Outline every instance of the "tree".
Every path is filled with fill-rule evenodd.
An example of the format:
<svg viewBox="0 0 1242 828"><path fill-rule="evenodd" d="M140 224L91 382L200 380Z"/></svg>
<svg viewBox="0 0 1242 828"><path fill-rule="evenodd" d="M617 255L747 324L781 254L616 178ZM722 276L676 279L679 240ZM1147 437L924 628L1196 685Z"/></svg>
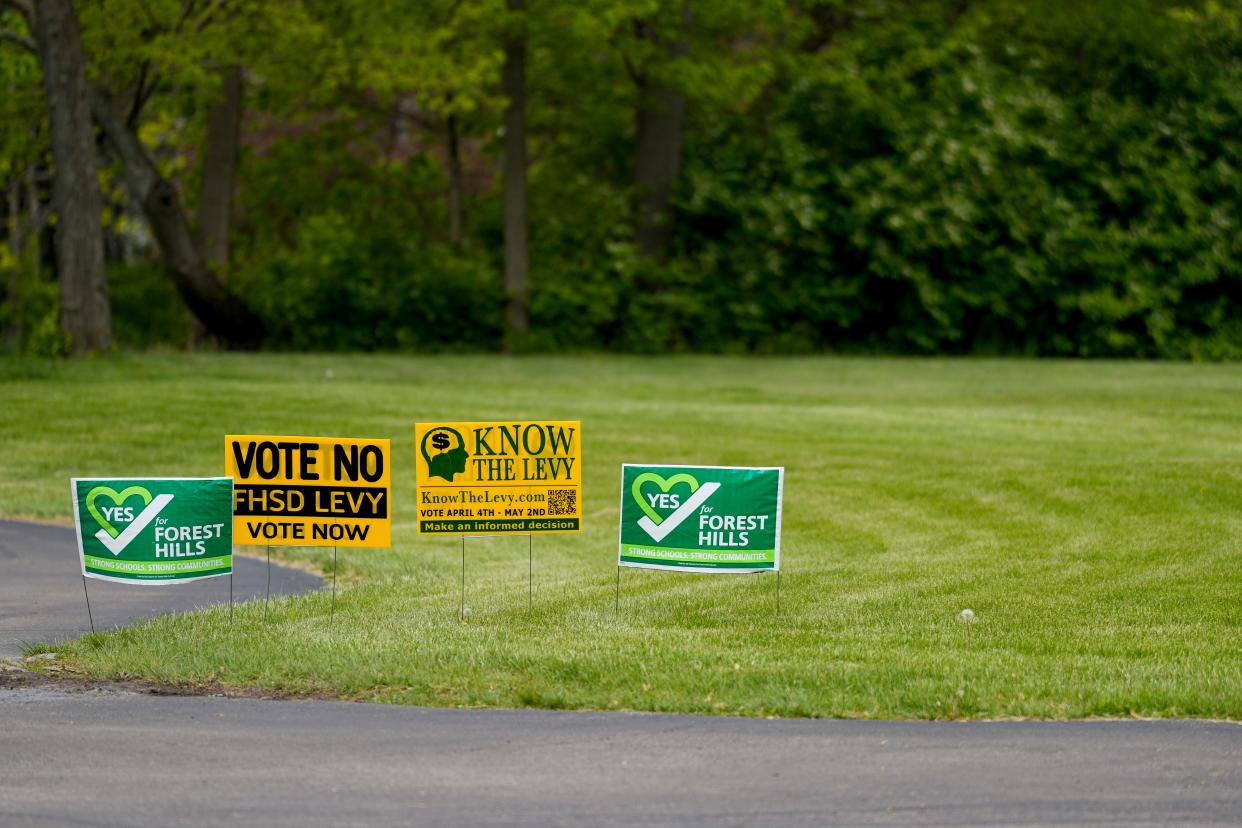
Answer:
<svg viewBox="0 0 1242 828"><path fill-rule="evenodd" d="M230 252L229 243L232 220L232 208L240 150L243 103L243 72L240 66L233 65L224 68L220 73L221 87L220 98L210 107L203 149L202 178L197 211L198 241L204 258L209 266L222 277L227 274Z"/></svg>
<svg viewBox="0 0 1242 828"><path fill-rule="evenodd" d="M637 90L634 178L636 197L635 239L640 255L659 261L666 258L672 237L671 198L680 171L682 144L687 96L659 77L635 67L632 74ZM682 6L679 27L669 36L662 35L653 21L648 19L635 21L636 37L667 53L670 60L682 59L687 53L686 33L691 23L690 6L686 1Z"/></svg>
<svg viewBox="0 0 1242 828"><path fill-rule="evenodd" d="M27 329L29 306L23 295L23 276L34 272L39 245L30 242L37 240L50 218L52 206L38 196L39 171L46 168L46 104L36 43L18 32L28 28L17 11L7 11L0 3L0 34L7 33L5 41L18 48L0 47L0 122L12 126L0 131L0 187L5 192L6 232L7 250L0 247L0 272L6 276L0 286L0 307L3 311L5 344L12 347L22 344ZM59 309L52 308L56 330L60 329Z"/></svg>
<svg viewBox="0 0 1242 828"><path fill-rule="evenodd" d="M526 48L524 21L520 16L524 10L524 0L508 0L507 4L511 19L504 38L503 91L507 100L505 112L504 162L504 281L506 296L506 350L512 350L528 330L528 288L529 266L527 192L526 82L525 78Z"/></svg>
<svg viewBox="0 0 1242 828"><path fill-rule="evenodd" d="M788 26L788 4L783 0L720 0L694 5L688 0L599 0L605 9L604 19L614 21L610 42L618 53L633 86L634 139L633 154L634 240L640 257L659 262L667 258L674 234L673 198L681 174L683 145L689 106L696 105L710 111L742 107L755 97L772 74L771 58L778 50L769 40Z"/></svg>
<svg viewBox="0 0 1242 828"><path fill-rule="evenodd" d="M56 265L59 279L62 326L74 354L106 350L112 346L112 325L104 263L101 217L102 197L99 184L97 153L92 125L84 53L76 14L71 0L38 0L34 10L34 27L42 66L54 167L53 200L57 214L56 233Z"/></svg>
<svg viewBox="0 0 1242 828"><path fill-rule="evenodd" d="M122 0L91 6L88 46L94 45L90 109L119 164L130 202L148 223L167 272L186 305L208 332L230 347L253 347L261 343L264 333L263 321L220 279L191 230L191 224L175 183L164 174L139 135L145 120L162 106L174 111L188 100L201 104L218 85L220 66L245 65L247 57L261 58L263 37L272 35L273 22L282 11L260 5L239 7L226 3L169 2L139 3ZM227 210L232 187L226 182L227 195L217 199L217 210ZM221 147L221 158L236 157L235 137L233 145ZM217 243L219 214L208 220Z"/></svg>
<svg viewBox="0 0 1242 828"><path fill-rule="evenodd" d="M262 342L264 327L258 316L213 273L196 245L176 188L169 180L162 176L133 129L128 126L104 93L95 89L92 95L92 112L119 159L129 192L147 220L160 249L167 270L187 306L209 333L234 346L254 347Z"/></svg>
<svg viewBox="0 0 1242 828"><path fill-rule="evenodd" d="M221 89L219 98L208 110L206 130L202 146L201 182L198 201L196 241L208 266L219 279L227 280L230 257L230 242L232 227L233 201L240 150L243 101L243 73L241 67L232 64L220 72ZM199 347L208 333L201 321L194 317L191 323L189 348Z"/></svg>
<svg viewBox="0 0 1242 828"><path fill-rule="evenodd" d="M412 5L397 0L378 0L365 4L339 2L316 5L315 14L330 25L348 45L339 74L354 83L352 99L369 98L376 104L406 114L423 133L443 138L449 242L460 251L467 230L462 146L471 133L479 144L496 132L496 114L503 110L501 151L504 312L504 347L509 350L519 347L529 328L529 216L527 204L527 15L524 0L491 0L466 4L457 0L434 0Z"/></svg>
<svg viewBox="0 0 1242 828"><path fill-rule="evenodd" d="M320 90L319 101L335 111L367 109L383 113L395 131L412 127L421 139L431 138L443 144L448 239L454 247L461 248L467 234L464 154L468 140L480 141L495 132L495 114L502 106L497 87L504 59L498 33L499 10L506 0L463 2L459 0L427 0L413 5L404 0L372 0L364 5L348 0L324 0L311 8L312 19L330 31L339 49L320 59L333 87Z"/></svg>

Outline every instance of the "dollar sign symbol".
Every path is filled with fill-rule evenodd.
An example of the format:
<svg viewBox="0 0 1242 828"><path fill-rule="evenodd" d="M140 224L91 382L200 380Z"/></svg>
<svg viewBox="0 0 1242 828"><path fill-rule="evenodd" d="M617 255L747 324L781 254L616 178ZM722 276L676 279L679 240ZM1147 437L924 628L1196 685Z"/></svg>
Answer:
<svg viewBox="0 0 1242 828"><path fill-rule="evenodd" d="M434 448L438 450L444 450L448 448L450 444L450 440L445 433L441 432L433 435L431 442Z"/></svg>

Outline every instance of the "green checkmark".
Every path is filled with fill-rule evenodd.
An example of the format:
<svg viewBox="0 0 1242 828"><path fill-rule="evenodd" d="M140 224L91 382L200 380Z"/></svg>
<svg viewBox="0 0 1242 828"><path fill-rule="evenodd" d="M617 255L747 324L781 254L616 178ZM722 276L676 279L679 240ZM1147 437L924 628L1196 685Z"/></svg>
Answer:
<svg viewBox="0 0 1242 828"><path fill-rule="evenodd" d="M669 492L672 487L680 482L688 485L692 494L700 487L697 479L686 473L681 473L673 475L667 479L652 472L646 472L637 476L633 482L631 489L632 495L642 510L653 523L658 526L665 519L649 505L642 495L641 490L642 485L649 482L654 483L665 493Z"/></svg>
<svg viewBox="0 0 1242 828"><path fill-rule="evenodd" d="M140 496L144 502L144 506L149 505L153 498L149 491L145 488L137 486L131 486L119 492L107 486L97 486L90 491L86 498L86 506L89 513L110 536L115 539L121 533L96 509L95 500L99 497L107 497L113 501L116 506L122 505L124 501L133 496Z"/></svg>

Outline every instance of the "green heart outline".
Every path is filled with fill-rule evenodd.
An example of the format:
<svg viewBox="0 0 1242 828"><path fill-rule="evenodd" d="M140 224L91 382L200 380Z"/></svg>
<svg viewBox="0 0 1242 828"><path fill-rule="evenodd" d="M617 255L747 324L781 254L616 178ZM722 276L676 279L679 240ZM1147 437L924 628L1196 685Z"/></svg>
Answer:
<svg viewBox="0 0 1242 828"><path fill-rule="evenodd" d="M86 506L89 513L112 538L117 538L120 533L111 523L104 518L95 506L95 501L98 497L106 495L119 507L127 498L137 495L144 499L144 507L152 502L152 496L147 489L139 486L131 486L119 492L107 486L97 486L86 495Z"/></svg>
<svg viewBox="0 0 1242 828"><path fill-rule="evenodd" d="M691 495L699 488L699 481L688 473L675 474L667 479L653 472L644 472L635 478L631 487L632 496L646 515L657 526L663 522L664 518L658 513L643 499L640 489L644 483L653 482L657 484L663 492L667 493L675 485L679 483L689 484Z"/></svg>

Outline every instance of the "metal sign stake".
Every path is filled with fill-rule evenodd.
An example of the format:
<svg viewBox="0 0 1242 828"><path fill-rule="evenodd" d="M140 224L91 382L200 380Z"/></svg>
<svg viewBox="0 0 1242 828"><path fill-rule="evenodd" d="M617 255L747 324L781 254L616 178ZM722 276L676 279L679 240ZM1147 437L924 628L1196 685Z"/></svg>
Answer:
<svg viewBox="0 0 1242 828"><path fill-rule="evenodd" d="M336 592L337 574L337 547L333 546L333 575L332 596L330 620L334 619Z"/></svg>
<svg viewBox="0 0 1242 828"><path fill-rule="evenodd" d="M93 622L93 616L91 609L85 574L83 572L82 579L86 600L86 604L88 612L88 618L90 622L91 632L95 633L95 626Z"/></svg>
<svg viewBox="0 0 1242 828"><path fill-rule="evenodd" d="M270 601L271 562L270 546L266 546L267 569L266 573L266 590L264 612L264 621L266 624L268 617L268 609Z"/></svg>
<svg viewBox="0 0 1242 828"><path fill-rule="evenodd" d="M233 622L234 606L234 602L233 598L234 594L234 572L232 567L229 574L229 623L231 627Z"/></svg>
<svg viewBox="0 0 1242 828"><path fill-rule="evenodd" d="M620 581L621 579L620 573L622 568L618 565L616 568L616 593L615 614L619 616Z"/></svg>

